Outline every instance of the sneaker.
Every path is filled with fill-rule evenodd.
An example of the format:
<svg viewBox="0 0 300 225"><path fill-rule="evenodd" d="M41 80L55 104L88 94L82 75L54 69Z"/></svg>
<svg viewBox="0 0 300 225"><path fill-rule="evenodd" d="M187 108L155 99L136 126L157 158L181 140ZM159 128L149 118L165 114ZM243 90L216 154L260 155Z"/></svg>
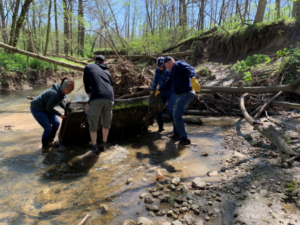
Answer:
<svg viewBox="0 0 300 225"><path fill-rule="evenodd" d="M94 146L93 147L92 152L97 155L99 155L100 151L99 153L98 149L96 145Z"/></svg>
<svg viewBox="0 0 300 225"><path fill-rule="evenodd" d="M168 135L169 138L178 140L179 139L181 138L177 135L173 134L174 135Z"/></svg>
<svg viewBox="0 0 300 225"><path fill-rule="evenodd" d="M157 132L159 133L165 131L165 129L163 127L161 130L160 128Z"/></svg>
<svg viewBox="0 0 300 225"><path fill-rule="evenodd" d="M102 143L102 144L99 145L99 150L100 152L104 152L106 148L106 145Z"/></svg>
<svg viewBox="0 0 300 225"><path fill-rule="evenodd" d="M181 140L178 145L184 146L185 145L190 145L191 143L192 142L188 139L184 140Z"/></svg>

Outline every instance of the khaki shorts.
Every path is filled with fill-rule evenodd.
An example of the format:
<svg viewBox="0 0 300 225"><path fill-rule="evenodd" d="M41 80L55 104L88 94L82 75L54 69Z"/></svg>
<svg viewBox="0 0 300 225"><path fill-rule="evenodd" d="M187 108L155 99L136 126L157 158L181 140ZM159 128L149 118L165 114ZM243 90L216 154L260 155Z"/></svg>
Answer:
<svg viewBox="0 0 300 225"><path fill-rule="evenodd" d="M99 118L101 114L101 126L105 128L109 129L111 124L112 118L112 110L114 102L114 101L109 100L105 99L95 99L91 101L90 100L89 106L87 112L87 117L89 125L89 130L93 132L97 131L98 130Z"/></svg>

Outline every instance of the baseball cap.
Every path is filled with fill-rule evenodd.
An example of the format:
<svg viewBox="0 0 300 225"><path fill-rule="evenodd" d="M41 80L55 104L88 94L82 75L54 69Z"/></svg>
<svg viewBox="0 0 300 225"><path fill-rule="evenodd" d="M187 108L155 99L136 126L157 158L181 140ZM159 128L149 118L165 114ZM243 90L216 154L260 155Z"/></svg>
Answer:
<svg viewBox="0 0 300 225"><path fill-rule="evenodd" d="M159 57L158 59L157 57L157 66L159 67L163 67L164 62L164 58L163 57Z"/></svg>
<svg viewBox="0 0 300 225"><path fill-rule="evenodd" d="M102 55L97 55L95 58L96 60L99 59L101 60L106 61L105 57Z"/></svg>
<svg viewBox="0 0 300 225"><path fill-rule="evenodd" d="M172 60L173 59L169 56L168 56L164 58L164 64Z"/></svg>

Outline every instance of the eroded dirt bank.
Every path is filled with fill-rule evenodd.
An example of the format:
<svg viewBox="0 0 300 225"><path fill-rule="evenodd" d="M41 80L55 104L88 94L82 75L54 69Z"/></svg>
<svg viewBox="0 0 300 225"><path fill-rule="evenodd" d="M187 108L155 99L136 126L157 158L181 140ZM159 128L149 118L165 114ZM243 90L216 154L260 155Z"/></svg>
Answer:
<svg viewBox="0 0 300 225"><path fill-rule="evenodd" d="M60 72L45 70L41 71L31 70L23 73L19 72L3 72L5 71L0 72L0 94L18 91L25 90L27 90L33 87L54 83L66 76L75 78L81 75L82 75L82 73L76 71L72 72Z"/></svg>

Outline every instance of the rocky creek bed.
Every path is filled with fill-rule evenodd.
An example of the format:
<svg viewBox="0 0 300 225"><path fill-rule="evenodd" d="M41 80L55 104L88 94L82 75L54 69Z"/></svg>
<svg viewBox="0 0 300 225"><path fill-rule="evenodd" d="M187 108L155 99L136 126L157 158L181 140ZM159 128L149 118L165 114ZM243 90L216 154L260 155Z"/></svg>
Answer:
<svg viewBox="0 0 300 225"><path fill-rule="evenodd" d="M167 179L157 182L153 187L147 188L145 192L140 195L137 201L149 212L147 217L140 217L136 220L128 219L124 221L123 225L152 225L174 225L231 224L284 224L295 225L300 223L300 163L295 161L291 167L285 163L287 156L271 154L270 152L278 153L277 149L265 138L241 120L238 120L236 132L225 136L222 145L231 152L231 157L219 163L226 165L218 171L211 171L206 175L211 177L216 176L220 177L221 181L210 183L206 182L200 177L185 179L175 176L171 179ZM298 153L300 144L299 139L300 125L298 125L299 115L293 111L272 119L282 126L276 126L280 132L286 135L288 142ZM272 123L266 118L263 123ZM212 156L207 155L207 161Z"/></svg>

